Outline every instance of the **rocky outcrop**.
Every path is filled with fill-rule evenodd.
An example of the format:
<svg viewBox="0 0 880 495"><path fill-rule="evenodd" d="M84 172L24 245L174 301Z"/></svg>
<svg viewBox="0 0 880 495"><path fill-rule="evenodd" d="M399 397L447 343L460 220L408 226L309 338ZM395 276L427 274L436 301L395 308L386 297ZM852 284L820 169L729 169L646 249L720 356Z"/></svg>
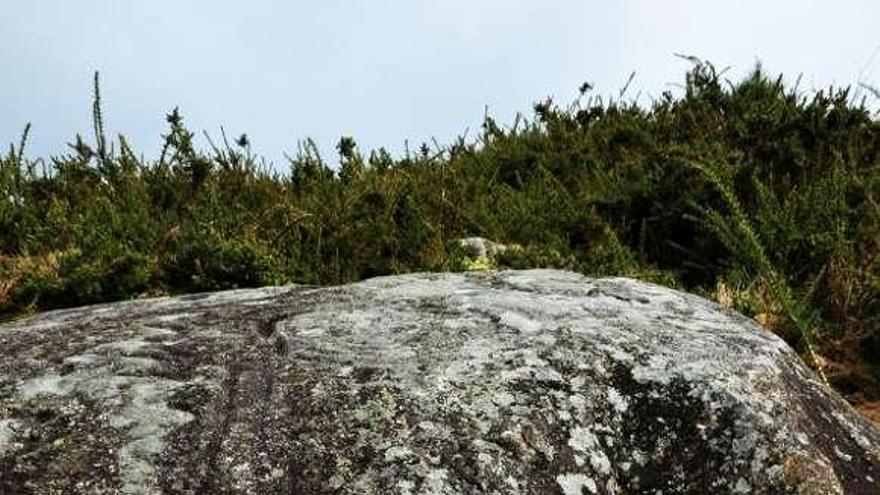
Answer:
<svg viewBox="0 0 880 495"><path fill-rule="evenodd" d="M627 279L590 279L566 272L540 271L410 275L374 279L348 286L325 288L290 286L136 301L51 312L0 327L0 493L253 494L720 494L725 493L880 494L880 433L814 377L787 345L746 318L695 296Z"/></svg>
<svg viewBox="0 0 880 495"><path fill-rule="evenodd" d="M456 253L455 248L457 248L459 256L461 255L459 269L466 271L489 271L498 269L497 257L506 253L509 249L507 245L497 243L481 237L470 237L459 239L451 252ZM521 248L517 245L511 245L511 251L517 251Z"/></svg>
<svg viewBox="0 0 880 495"><path fill-rule="evenodd" d="M497 255L502 254L507 251L508 247L506 245L497 243L481 237L469 237L460 239L458 243L460 247L469 258L477 260L484 259L490 260L495 258Z"/></svg>

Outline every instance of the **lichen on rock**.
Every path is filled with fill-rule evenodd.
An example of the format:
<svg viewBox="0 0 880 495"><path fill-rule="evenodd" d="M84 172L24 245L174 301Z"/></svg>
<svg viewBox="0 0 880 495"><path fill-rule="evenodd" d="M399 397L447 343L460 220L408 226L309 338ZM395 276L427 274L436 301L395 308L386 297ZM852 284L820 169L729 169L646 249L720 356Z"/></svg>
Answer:
<svg viewBox="0 0 880 495"><path fill-rule="evenodd" d="M534 270L518 272L402 275L329 288L290 286L137 301L52 312L0 326L0 493L253 494L529 494L880 493L880 433L816 378L785 343L744 317L695 296L625 278L593 279L562 271Z"/></svg>

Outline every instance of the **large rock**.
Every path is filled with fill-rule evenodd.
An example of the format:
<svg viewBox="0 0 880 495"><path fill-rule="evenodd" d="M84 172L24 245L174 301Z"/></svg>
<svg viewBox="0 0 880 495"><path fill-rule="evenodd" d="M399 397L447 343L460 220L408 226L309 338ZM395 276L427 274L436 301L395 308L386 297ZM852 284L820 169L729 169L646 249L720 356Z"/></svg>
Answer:
<svg viewBox="0 0 880 495"><path fill-rule="evenodd" d="M327 288L293 286L136 301L48 313L0 327L0 493L127 493L556 494L880 493L880 433L810 373L790 348L746 318L692 295L625 279L595 280L557 270L486 274L422 274L374 279L348 286Z"/></svg>

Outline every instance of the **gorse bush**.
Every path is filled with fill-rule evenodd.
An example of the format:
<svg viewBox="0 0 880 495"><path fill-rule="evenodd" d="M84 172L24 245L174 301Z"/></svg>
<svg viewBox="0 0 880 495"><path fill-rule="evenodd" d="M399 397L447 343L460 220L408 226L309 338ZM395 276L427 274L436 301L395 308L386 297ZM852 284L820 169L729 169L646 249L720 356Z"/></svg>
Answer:
<svg viewBox="0 0 880 495"><path fill-rule="evenodd" d="M478 235L518 247L495 260L500 268L560 267L594 275L626 275L678 287L706 295L751 316L787 339L853 401L880 397L880 122L846 87L805 93L757 69L742 81L726 82L710 64L695 60L680 96L667 93L647 106L626 99L601 99L585 84L577 101L565 107L546 100L535 105L533 117L505 128L488 116L475 142L459 139L445 148L423 145L417 152L394 158L382 148L364 155L350 136L339 140L339 163L330 166L311 141L302 142L282 174L253 155L246 135L198 149L180 111L172 110L159 159L145 162L132 151L123 137L107 138L96 76L92 139L77 136L66 155L34 160L24 155L29 127L0 161L0 313L8 318L38 310L152 295L287 283L337 284L383 274L467 268L455 239Z"/></svg>

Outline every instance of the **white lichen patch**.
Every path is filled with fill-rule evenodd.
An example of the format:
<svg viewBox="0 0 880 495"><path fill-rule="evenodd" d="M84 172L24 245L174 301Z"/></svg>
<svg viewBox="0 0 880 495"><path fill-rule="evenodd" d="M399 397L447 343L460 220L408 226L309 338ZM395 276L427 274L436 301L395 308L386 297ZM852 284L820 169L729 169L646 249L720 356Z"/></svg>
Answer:
<svg viewBox="0 0 880 495"><path fill-rule="evenodd" d="M98 345L81 354L66 357L63 362L73 370L63 375L50 373L21 382L17 389L19 397L25 400L37 400L47 397L72 398L78 396L97 401L107 412L109 425L124 432L129 438L117 452L122 494L142 494L153 493L157 475L155 464L164 447L164 437L172 430L192 420L192 414L168 407L166 400L183 383L154 375L165 366L156 359L141 356L161 347L161 343L149 342L137 337ZM135 325L142 333L139 337L172 337L177 332L166 332L152 326Z"/></svg>
<svg viewBox="0 0 880 495"><path fill-rule="evenodd" d="M738 478L733 490L734 494L747 494L752 493L752 489L748 481L743 478Z"/></svg>
<svg viewBox="0 0 880 495"><path fill-rule="evenodd" d="M611 462L603 451L594 451L590 453L590 463L595 472L601 475L607 476L611 474Z"/></svg>
<svg viewBox="0 0 880 495"><path fill-rule="evenodd" d="M131 339L113 342L97 346L90 351L91 354L106 355L118 354L124 356L133 356L156 345L155 344L141 339Z"/></svg>
<svg viewBox="0 0 880 495"><path fill-rule="evenodd" d="M410 480L400 480L396 483L396 487L400 495L412 495L414 492L416 486L414 482Z"/></svg>
<svg viewBox="0 0 880 495"><path fill-rule="evenodd" d="M535 333L541 330L544 326L542 322L531 318L524 314L513 311L505 311L500 314L499 321L500 324L513 328L525 333Z"/></svg>
<svg viewBox="0 0 880 495"><path fill-rule="evenodd" d="M195 317L198 314L189 312L181 312L177 313L156 316L154 320L147 320L152 324L158 325L170 323L178 321ZM157 330L161 332L174 332L171 330L156 328L153 330ZM144 335L150 335L149 333Z"/></svg>
<svg viewBox="0 0 880 495"><path fill-rule="evenodd" d="M33 399L42 395L59 395L64 394L69 390L70 386L67 380L56 374L49 374L25 381L18 386L18 393L21 398L25 400Z"/></svg>
<svg viewBox="0 0 880 495"><path fill-rule="evenodd" d="M846 427L849 431L852 437L859 446L873 454L875 458L880 458L880 445L872 445L872 442L868 440L867 436L861 432L863 428L856 425L855 420L858 417L849 417L840 411L833 411L833 418Z"/></svg>
<svg viewBox="0 0 880 495"><path fill-rule="evenodd" d="M590 429L582 427L576 427L571 430L568 442L568 446L577 452L585 454L590 454L600 445L597 438Z"/></svg>
<svg viewBox="0 0 880 495"><path fill-rule="evenodd" d="M835 453L838 457L847 462L852 461L853 457L850 455L840 450L839 447L835 447L834 450Z"/></svg>
<svg viewBox="0 0 880 495"><path fill-rule="evenodd" d="M585 416L587 408L587 403L586 398L582 395L578 394L574 394L569 397L569 402L573 410L577 416Z"/></svg>
<svg viewBox="0 0 880 495"><path fill-rule="evenodd" d="M385 462L390 463L395 462L401 460L405 460L413 456L413 452L409 448L405 446L393 446L386 449L384 454L384 458Z"/></svg>
<svg viewBox="0 0 880 495"><path fill-rule="evenodd" d="M449 495L451 491L449 489L447 481L449 474L446 469L431 469L424 478L424 483L420 492L425 495Z"/></svg>
<svg viewBox="0 0 880 495"><path fill-rule="evenodd" d="M613 409L616 413L621 414L625 413L628 408L628 400L620 394L617 390L613 388L609 388L606 393L606 398L608 403Z"/></svg>
<svg viewBox="0 0 880 495"><path fill-rule="evenodd" d="M561 474L556 477L557 482L564 495L583 495L585 489L587 493L593 494L597 493L597 485L595 481L587 475L581 474Z"/></svg>
<svg viewBox="0 0 880 495"><path fill-rule="evenodd" d="M20 421L9 419L2 419L0 422L0 455L15 450L17 446L14 440L22 425Z"/></svg>

